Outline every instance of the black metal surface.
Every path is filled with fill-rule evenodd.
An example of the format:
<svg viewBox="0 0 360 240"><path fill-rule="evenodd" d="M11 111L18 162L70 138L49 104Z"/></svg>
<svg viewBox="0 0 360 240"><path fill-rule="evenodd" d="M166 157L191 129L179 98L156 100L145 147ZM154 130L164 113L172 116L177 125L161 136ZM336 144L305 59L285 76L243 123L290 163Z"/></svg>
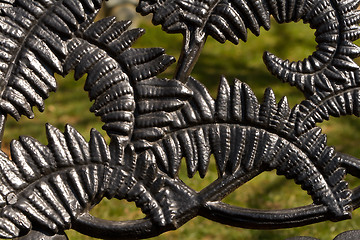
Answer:
<svg viewBox="0 0 360 240"><path fill-rule="evenodd" d="M101 0L13 0L0 0L0 124L2 133L7 113L18 120L23 115L33 118L32 106L44 109L43 102L56 87L55 73L65 75L74 69L76 80L87 73L85 88L94 103L90 110L104 122L103 128L112 139L109 146L97 131L93 129L89 143L71 126L67 126L64 134L50 124L46 125L48 145L43 145L31 137L21 137L11 143L11 158L2 153L0 157L0 238L36 239L43 235L44 239L67 239L63 231L72 228L87 235L100 238L129 239L147 238L178 228L191 219L199 215L224 224L246 228L269 229L301 226L327 220L340 221L351 217L351 212L360 206L360 189L350 190L344 178L348 173L360 178L360 162L357 158L337 152L326 144L326 137L316 125L332 116L360 115L359 68L352 59L360 55L360 48L351 42L360 37L358 0L251 0L165 1L141 0L137 9L143 15L153 13L153 24L160 24L168 33L183 33L184 45L173 80L155 77L176 60L159 48L135 49L130 46L145 32L141 29L128 30L130 22L116 22L115 18L109 17L94 23L94 18L101 6ZM278 103L271 88L265 91L263 102L259 103L249 86L236 79L230 86L224 76L220 81L217 98L213 99L202 84L190 75L208 35L221 42L230 41L236 44L241 40L246 41L247 29L258 36L260 27L270 29L270 15L279 23L302 20L316 30L317 49L312 55L302 61L292 63L280 59L269 53L264 53L264 61L270 72L281 80L299 88L304 94L305 100L291 110L285 96ZM246 209L225 204L221 200L230 193L263 172L272 170L293 180L311 195L314 204L293 209L273 210ZM87 212L105 197L132 200L148 216L141 220L117 222L94 218ZM198 172L202 178L206 175L211 153L215 156L219 178L198 193L180 180L178 176L181 160L185 158L189 178ZM336 240L356 239L360 236L356 230L337 236ZM296 236L296 240L314 239Z"/></svg>

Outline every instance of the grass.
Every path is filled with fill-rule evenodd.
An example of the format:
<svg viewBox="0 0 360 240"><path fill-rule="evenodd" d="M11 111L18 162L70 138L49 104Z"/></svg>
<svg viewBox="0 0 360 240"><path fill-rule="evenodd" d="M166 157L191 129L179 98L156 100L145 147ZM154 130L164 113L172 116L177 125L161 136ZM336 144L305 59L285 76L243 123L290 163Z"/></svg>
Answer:
<svg viewBox="0 0 360 240"><path fill-rule="evenodd" d="M295 23L279 25L274 22L272 28L268 33L262 30L260 38L249 34L248 43L240 43L238 47L230 43L221 44L209 38L200 58L195 67L192 76L206 85L215 98L219 79L222 74L231 82L236 78L249 84L261 101L264 92L267 87L272 87L279 101L282 96L288 96L291 106L301 102L303 96L297 89L281 82L270 75L262 61L262 55L265 50L275 53L280 57L295 60L303 59L313 52L315 48L314 33L308 26L301 23ZM64 78L58 77L59 88L57 93L52 94L46 102L46 109L44 113L36 112L35 119L31 120L23 118L17 122L10 118L6 124L3 148L8 153L10 140L16 138L20 135L30 135L46 144L44 123L48 122L63 130L66 123L70 123L88 139L90 128L101 130L102 122L87 110L92 106L83 90L84 78L74 83L71 74ZM231 227L212 222L206 219L198 217L190 221L178 230L166 233L153 239L183 239L199 239L208 240L212 239L243 240L279 240L301 235L311 236L326 240L332 239L341 232L352 229L360 229L360 216L355 210L353 219L337 223L326 222L303 227L279 230L250 230ZM279 209L305 205L311 202L310 197L295 183L277 175L273 172L266 172L257 177L225 198L226 203L252 208ZM343 117L339 119L333 119L320 125L329 136L329 145L334 145L337 150L360 157L360 151L358 147L360 128L359 120L355 117ZM137 42L136 47L162 47L166 49L167 53L178 58L182 42L180 35L171 35L163 33L159 27L153 27L149 22L143 22L141 26L148 32ZM105 199L90 212L95 216L113 220L128 220L142 218L143 214L134 205L123 200L109 200ZM202 189L218 177L213 159L209 172L203 180L197 175L192 179L187 178L184 165L180 172L180 178L187 184L197 190ZM67 232L71 240L86 240L93 239L71 230ZM171 77L175 69L174 64L161 76ZM348 178L351 186L359 185L359 181L353 178ZM107 135L102 130L103 136Z"/></svg>

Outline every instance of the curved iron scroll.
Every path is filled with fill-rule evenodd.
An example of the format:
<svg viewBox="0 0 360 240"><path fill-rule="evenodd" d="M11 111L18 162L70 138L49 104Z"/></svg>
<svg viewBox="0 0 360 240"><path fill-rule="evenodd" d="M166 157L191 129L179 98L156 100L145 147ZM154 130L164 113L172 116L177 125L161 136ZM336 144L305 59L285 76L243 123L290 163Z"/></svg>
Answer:
<svg viewBox="0 0 360 240"><path fill-rule="evenodd" d="M160 24L167 33L181 33L184 37L183 49L173 79L163 79L156 77L176 60L159 48L136 49L130 46L145 32L141 29L129 29L130 21L118 22L112 17L92 22L102 5L102 0L0 0L0 93L1 133L8 114L18 120L21 116L34 117L32 106L44 110L44 101L57 87L54 73L65 75L74 70L76 80L86 74L85 88L94 104L89 111L100 117L111 140L109 146L99 132L92 130L89 143L71 126L66 126L64 134L49 124L45 127L49 145L44 145L29 136L11 142L11 158L2 152L0 158L0 237L28 239L67 239L64 231L71 228L90 236L109 239L135 239L152 237L177 228L198 215L225 224L244 228L267 229L297 227L327 220L338 221L350 218L352 211L360 206L360 188L350 190L344 178L348 173L360 178L359 159L343 154L328 146L326 137L316 125L331 116L360 115L359 66L352 60L360 55L360 48L352 42L360 37L358 0L208 0L204 1L170 0L140 0L137 11L144 15L153 13L153 24ZM284 61L270 53L264 53L264 61L271 73L281 80L299 88L304 94L305 100L293 108L289 107L286 97L277 102L273 90L267 89L260 104L248 84L235 80L231 86L223 76L220 82L217 98L213 99L205 87L190 75L208 35L220 42L230 41L237 45L239 40L246 41L248 29L257 36L261 28L269 29L271 16L279 23L303 20L316 30L317 49L310 57L298 62ZM269 211L241 208L225 204L221 200L230 193L263 172L272 170L296 182L313 198L313 204L299 208ZM90 215L88 211L105 197L132 200L146 215L146 219L118 222L99 219ZM202 178L207 174L211 153L215 156L219 178L198 193L180 180L178 176L181 160L185 158L189 178L198 172ZM356 230L339 235L336 239L358 239L360 235ZM299 240L311 238L294 237Z"/></svg>

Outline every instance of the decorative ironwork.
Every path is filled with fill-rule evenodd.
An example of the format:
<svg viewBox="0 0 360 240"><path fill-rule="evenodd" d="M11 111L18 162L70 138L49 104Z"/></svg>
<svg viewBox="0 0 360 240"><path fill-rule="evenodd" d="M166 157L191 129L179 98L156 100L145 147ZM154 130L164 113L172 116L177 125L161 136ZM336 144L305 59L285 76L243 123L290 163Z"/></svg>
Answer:
<svg viewBox="0 0 360 240"><path fill-rule="evenodd" d="M199 215L221 223L244 228L269 229L300 226L328 220L337 221L350 218L352 211L360 206L360 188L350 190L344 178L348 173L360 178L360 161L354 157L337 152L326 144L326 137L315 124L334 116L360 114L360 85L359 66L351 60L360 55L360 48L353 43L360 35L359 25L360 15L356 10L360 2L356 0L211 0L204 1L170 0L140 0L137 10L144 15L153 13L153 24L160 24L167 33L183 33L184 43L174 80L155 77L176 60L159 48L137 49L130 46L145 32L141 29L128 30L130 21L116 22L112 16L94 23L94 19L101 6L102 0L0 0L0 91L1 133L8 113L17 120L22 116L33 117L32 106L44 111L44 101L57 86L54 73L65 75L74 69L76 80L87 73L85 88L94 103L90 110L104 122L104 129L112 140L108 146L100 133L92 129L89 143L71 126L67 126L64 134L50 124L46 126L48 145L43 145L31 137L21 137L11 142L11 158L2 152L0 156L0 237L28 239L67 239L64 230L71 228L93 237L130 239L147 238L178 228L191 219ZM225 78L221 79L217 98L213 99L202 84L189 75L209 35L221 42L230 41L236 44L241 40L246 41L248 29L257 36L261 28L270 29L270 15L279 23L303 20L316 30L317 51L302 61L290 63L268 53L264 53L264 60L270 72L281 80L299 88L305 95L305 100L291 110L285 96L277 103L272 89L266 89L263 102L259 103L250 87L237 79L231 86ZM222 203L224 197L262 172L271 170L293 180L311 195L313 204L299 208L269 211L239 208ZM140 220L116 222L94 218L88 211L105 197L134 201L147 217ZM177 177L182 158L186 159L188 176L192 178L197 171L202 178L206 175L212 153L215 157L219 178L198 193ZM335 240L360 238L358 230L340 234ZM312 238L294 237L299 240Z"/></svg>

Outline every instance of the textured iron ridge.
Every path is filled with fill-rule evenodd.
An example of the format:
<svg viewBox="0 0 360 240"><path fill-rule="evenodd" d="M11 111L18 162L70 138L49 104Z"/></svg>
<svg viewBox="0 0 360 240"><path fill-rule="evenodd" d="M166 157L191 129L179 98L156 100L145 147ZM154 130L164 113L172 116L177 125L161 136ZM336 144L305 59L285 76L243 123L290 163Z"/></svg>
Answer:
<svg viewBox="0 0 360 240"><path fill-rule="evenodd" d="M0 151L0 238L29 240L38 239L68 239L64 230L74 229L88 236L106 239L134 239L149 238L180 227L192 218L201 216L220 223L242 228L269 229L296 227L329 220L335 222L350 218L353 211L360 206L360 188L350 189L344 177L348 174L360 178L360 159L342 153L327 145L327 137L315 124L342 115L360 115L360 69L353 59L360 56L360 48L353 43L360 35L359 0L140 0L137 11L144 15L153 14L152 22L168 33L181 33L185 39L173 79L159 77L176 59L167 55L162 48L132 48L135 41L145 33L143 29L130 29L131 21L118 21L112 16L93 22L102 4L102 0L0 0L0 132L3 133L7 115L19 120L22 115L34 118L33 107L44 110L44 101L57 86L54 74L65 75L73 71L75 80L87 75L84 88L93 104L90 110L104 122L103 128L111 140L108 144L97 130L91 130L89 143L72 126L66 125L64 133L49 124L46 125L47 146L33 138L22 136L11 142L11 157ZM304 93L303 101L291 109L285 96L278 102L271 88L265 90L263 101L259 102L251 88L236 78L231 85L224 76L220 80L217 98L212 98L203 84L191 77L191 72L209 35L222 44L227 40L235 44L247 40L248 29L258 37L261 27L269 31L271 18L280 23L303 21L315 30L317 46L312 55L299 62L288 62L266 52L263 58L268 70L280 80L298 88ZM222 203L226 196L263 172L272 170L296 183L312 197L313 204L291 209L270 210L248 209ZM119 222L97 219L88 212L105 197L133 201L147 217L142 219ZM207 173L212 154L219 174L216 180L200 191L195 191L178 177L181 161L185 161L188 177L192 178L198 172L203 179ZM334 240L359 239L359 231L348 231L337 236ZM310 240L316 238L306 237L295 237L287 240Z"/></svg>

